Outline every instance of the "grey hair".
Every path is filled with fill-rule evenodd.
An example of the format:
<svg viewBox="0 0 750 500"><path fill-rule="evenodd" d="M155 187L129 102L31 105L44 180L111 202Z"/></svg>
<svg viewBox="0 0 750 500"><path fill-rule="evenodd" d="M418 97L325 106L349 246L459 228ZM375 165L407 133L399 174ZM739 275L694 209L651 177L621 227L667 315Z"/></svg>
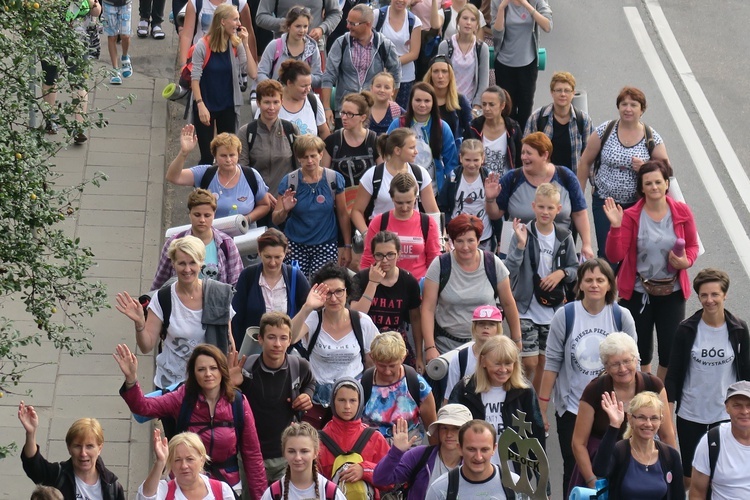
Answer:
<svg viewBox="0 0 750 500"><path fill-rule="evenodd" d="M636 360L640 361L638 349L636 342L631 336L624 332L615 332L608 335L600 344L599 349L600 359L603 365L606 365L610 357L617 355L627 354L631 354Z"/></svg>

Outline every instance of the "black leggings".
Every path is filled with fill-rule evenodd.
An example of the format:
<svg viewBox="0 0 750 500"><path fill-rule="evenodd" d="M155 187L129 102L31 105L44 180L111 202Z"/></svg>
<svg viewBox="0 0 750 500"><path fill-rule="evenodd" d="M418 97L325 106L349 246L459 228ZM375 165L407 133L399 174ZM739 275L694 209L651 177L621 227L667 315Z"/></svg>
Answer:
<svg viewBox="0 0 750 500"><path fill-rule="evenodd" d="M225 132L236 134L237 130L237 115L234 107L228 108L224 110L214 112L210 110L210 124L207 126L200 121L198 110L198 105L193 103L193 122L198 141L201 156L199 165L211 165L213 162L213 156L210 151L210 144L214 137L214 125L216 128L216 133L219 134Z"/></svg>
<svg viewBox="0 0 750 500"><path fill-rule="evenodd" d="M696 448L701 438L710 429L719 425L722 422L715 422L711 424L702 424L683 419L677 415L676 420L677 432L684 476L690 478L692 474L692 464Z"/></svg>
<svg viewBox="0 0 750 500"><path fill-rule="evenodd" d="M506 66L495 60L495 74L497 84L508 92L511 98L512 106L510 117L518 122L521 130L524 130L525 124L532 112L538 74L537 58L533 62L526 66L520 67L514 67Z"/></svg>
<svg viewBox="0 0 750 500"><path fill-rule="evenodd" d="M682 291L678 290L667 296L655 296L649 295L649 300L645 307L642 303L644 294L634 291L629 300L621 299L620 304L631 312L635 322L637 337L637 342L642 365L651 364L653 357L653 331L656 326L658 346L659 366L668 367L673 340L678 326L685 318L685 312L686 302Z"/></svg>
<svg viewBox="0 0 750 500"><path fill-rule="evenodd" d="M561 416L555 414L556 420L558 437L561 453L563 460L563 492L567 494L573 470L576 463L574 455L572 451L572 438L577 416L571 412L566 412Z"/></svg>

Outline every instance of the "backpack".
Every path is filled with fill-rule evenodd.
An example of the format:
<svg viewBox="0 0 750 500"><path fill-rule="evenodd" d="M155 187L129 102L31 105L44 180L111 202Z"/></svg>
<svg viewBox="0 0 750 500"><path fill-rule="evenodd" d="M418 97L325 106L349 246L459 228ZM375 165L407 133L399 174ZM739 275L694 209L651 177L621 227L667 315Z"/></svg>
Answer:
<svg viewBox="0 0 750 500"><path fill-rule="evenodd" d="M364 212L365 220L369 220L374 210L375 201L377 198L381 187L385 169L385 163L382 163L374 167L372 185L372 193L368 204ZM410 171L416 180L419 188L419 192L421 193L423 182L422 172L419 167L410 163L409 165ZM420 212L424 211L420 200L418 204ZM420 198L418 194L418 201Z"/></svg>
<svg viewBox="0 0 750 500"><path fill-rule="evenodd" d="M475 48L477 65L479 65L480 57L482 48L484 44L483 40L476 39ZM444 39L447 43L447 51L446 58L451 60L454 52L454 48L451 38Z"/></svg>
<svg viewBox="0 0 750 500"><path fill-rule="evenodd" d="M434 446L427 445L419 459L411 470L406 481L398 485L392 490L386 493L381 493L381 500L404 500L408 498L408 493L413 483L417 476L423 469L427 463L431 454L436 447Z"/></svg>
<svg viewBox="0 0 750 500"><path fill-rule="evenodd" d="M458 380L462 380L465 376L468 362L468 356L471 349L470 347L467 348L459 349L457 355L459 366L459 376Z"/></svg>
<svg viewBox="0 0 750 500"><path fill-rule="evenodd" d="M421 403L420 392L420 384L417 372L412 367L407 365L403 365L406 380L409 394L419 407ZM365 370L360 381L363 388L363 404L367 403L371 396L374 379L375 368L372 367Z"/></svg>
<svg viewBox="0 0 750 500"><path fill-rule="evenodd" d="M494 296L497 300L497 277L494 258L495 258L494 254L483 249L483 256L485 272L486 276L492 287ZM444 253L439 256L440 271L438 295L443 291L449 280L452 268L450 253Z"/></svg>
<svg viewBox="0 0 750 500"><path fill-rule="evenodd" d="M706 494L706 498L709 499L712 497L712 483L719 454L721 442L720 441L720 426L716 426L708 430L707 437L707 444L709 448L709 464L710 468L709 481Z"/></svg>
<svg viewBox="0 0 750 500"><path fill-rule="evenodd" d="M421 228L424 244L426 245L429 232L429 226L430 216L422 212L419 212L420 216ZM386 231L388 224L390 216L390 211L383 213L381 218L380 231Z"/></svg>
<svg viewBox="0 0 750 500"><path fill-rule="evenodd" d="M343 174L344 166L341 164L345 158L338 158L338 151L343 148L343 129L338 129L331 134L335 137L336 143L333 147L333 153L331 156L331 165L336 167ZM368 158L371 158L374 164L378 156L376 152L377 135L373 130L368 130L363 144L367 147ZM346 166L352 186L356 186L359 182L355 182L351 163L347 162ZM396 106L398 115L400 116L400 106L391 100L390 105L391 113L394 105ZM360 159L363 157L348 157Z"/></svg>
<svg viewBox="0 0 750 500"><path fill-rule="evenodd" d="M360 349L361 360L364 368L366 362L366 356L363 335L362 331L360 313L356 311L349 309L352 329ZM306 352L304 352L304 356L308 361L319 336L322 325L322 310L317 310L318 320L317 326L310 338Z"/></svg>
<svg viewBox="0 0 750 500"><path fill-rule="evenodd" d="M388 60L388 55L387 50L384 43L380 42L378 45L377 53L381 60L383 64L385 72L385 67ZM349 36L345 35L342 40L341 51L342 56L340 61L338 71L340 75L341 72L341 66L344 60L345 59L343 55L348 47L349 41ZM373 39L373 43L377 43L375 39Z"/></svg>
<svg viewBox="0 0 750 500"><path fill-rule="evenodd" d="M191 418L197 399L185 396L181 404L178 416L176 420L175 435L187 431L190 425L203 427L195 433L199 433L207 429L213 429L219 427L233 427L235 431L238 451L242 448L244 425L244 407L243 403L244 397L240 390L234 388L235 396L232 406L233 419L232 422L214 422L212 417L210 421L204 422L191 422ZM223 462L217 462L213 461L206 464L206 470L214 477L223 481L226 481L219 469L238 469L239 463L236 454Z"/></svg>
<svg viewBox="0 0 750 500"><path fill-rule="evenodd" d="M258 184L257 179L252 168L241 166L242 172L253 194L257 194L258 190ZM208 189L210 183L215 176L218 170L218 166L212 166L207 168L203 176L199 187L203 189Z"/></svg>
<svg viewBox="0 0 750 500"><path fill-rule="evenodd" d="M330 187L333 195L335 198L337 186L336 177L336 172L328 168L324 168L324 173L326 180ZM301 174L301 170L297 169L289 174L288 181L288 188L295 192Z"/></svg>
<svg viewBox="0 0 750 500"><path fill-rule="evenodd" d="M335 500L338 489L337 484L324 478L325 490L325 500ZM271 496L272 500L281 500L283 497L282 485L281 480L277 480L271 484L270 489Z"/></svg>
<svg viewBox="0 0 750 500"><path fill-rule="evenodd" d="M374 28L375 31L381 32L387 18L387 14L388 6L384 6L379 9L379 13L377 22ZM411 12L407 10L408 32L410 38L412 33L415 24L415 15Z"/></svg>
<svg viewBox="0 0 750 500"><path fill-rule="evenodd" d="M292 153L291 163L292 169L296 169L297 165L294 153L293 144L296 137L293 124L289 121L282 119L278 119L281 121L283 132L287 139ZM248 151L252 151L251 150L258 132L258 120L253 120L248 124L246 132L246 138L248 145ZM317 102L313 97L313 101L316 101L312 109L317 110ZM308 99L310 99L310 94L308 94Z"/></svg>
<svg viewBox="0 0 750 500"><path fill-rule="evenodd" d="M569 302L564 305L565 315L565 334L563 342L563 346L565 345L572 331L575 319L575 302ZM622 310L617 302L612 302L613 312L613 317L616 329L621 332L622 328Z"/></svg>
<svg viewBox="0 0 750 500"><path fill-rule="evenodd" d="M368 427L363 430L361 434L350 451L344 452L332 438L323 431L319 431L320 441L331 453L335 457L332 468L332 480L338 484L340 474L347 466L347 464L355 464L363 462L361 454L368 442L370 438L376 431L373 427ZM348 500L369 500L375 498L375 490L373 486L363 480L355 482L342 484L341 489L346 496Z"/></svg>
<svg viewBox="0 0 750 500"><path fill-rule="evenodd" d="M572 105L571 107L575 115L576 122L579 135L582 137L584 136L584 121L581 110L577 110ZM536 128L538 132L543 132L546 125L546 118L550 115L543 115L541 111L537 119Z"/></svg>
<svg viewBox="0 0 750 500"><path fill-rule="evenodd" d="M270 77L274 74L275 67L281 56L283 51L283 39L280 37L275 40L275 49L274 56L269 73ZM313 57L312 55L304 60L311 68L312 64ZM314 99L310 101L313 106L314 113L317 115L317 102L313 103ZM308 100L310 100L310 94L308 94Z"/></svg>
<svg viewBox="0 0 750 500"><path fill-rule="evenodd" d="M210 491L213 495L215 499L223 499L222 486L222 481L219 481L212 478L209 478ZM173 479L167 482L167 493L163 500L174 500L176 495L176 489L177 487L176 480Z"/></svg>
<svg viewBox="0 0 750 500"><path fill-rule="evenodd" d="M594 162L593 174L595 175L598 171L601 165L601 152L606 142L610 136L615 126L620 120L612 120L608 122L600 141L601 141L601 145ZM644 132L646 144L649 155L651 155L656 145L653 136L651 128L646 124L644 122Z"/></svg>
<svg viewBox="0 0 750 500"><path fill-rule="evenodd" d="M192 58L196 44L192 44L188 51L185 65L182 67L179 79L179 85L184 88L191 89L193 63ZM208 35L205 35L202 39L204 42L206 49L206 53L203 62L202 67L205 68L209 60L212 53L209 42L210 40ZM236 58L238 49L236 47L232 47Z"/></svg>
<svg viewBox="0 0 750 500"><path fill-rule="evenodd" d="M300 394L301 383L300 374L300 365L299 356L293 355L287 355L287 359L289 374L289 380L291 380L291 400L294 401ZM256 363L260 360L261 356L260 354L255 354L248 357L243 367L243 377L252 379L252 373Z"/></svg>

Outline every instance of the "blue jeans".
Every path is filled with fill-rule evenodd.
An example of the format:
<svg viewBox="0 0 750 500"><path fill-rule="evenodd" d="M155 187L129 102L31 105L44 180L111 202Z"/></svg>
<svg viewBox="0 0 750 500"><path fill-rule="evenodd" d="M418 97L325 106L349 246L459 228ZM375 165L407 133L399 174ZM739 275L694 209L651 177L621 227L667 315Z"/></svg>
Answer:
<svg viewBox="0 0 750 500"><path fill-rule="evenodd" d="M592 196L592 209L593 215L598 249L597 252L597 256L608 261L614 270L616 271L617 263L611 263L606 259L605 250L607 236L610 229L610 223L603 209L605 200L594 193ZM628 204L620 204L624 211L634 205L634 203Z"/></svg>

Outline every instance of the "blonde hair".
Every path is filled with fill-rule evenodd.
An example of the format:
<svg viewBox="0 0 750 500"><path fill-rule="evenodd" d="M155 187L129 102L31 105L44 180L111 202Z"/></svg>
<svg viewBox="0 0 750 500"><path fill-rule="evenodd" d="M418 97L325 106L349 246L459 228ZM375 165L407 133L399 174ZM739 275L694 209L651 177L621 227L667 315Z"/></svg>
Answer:
<svg viewBox="0 0 750 500"><path fill-rule="evenodd" d="M567 84L571 86L574 91L576 87L576 82L575 77L570 73L565 71L561 71L553 74L550 84L550 91L554 91L555 86L559 83Z"/></svg>
<svg viewBox="0 0 750 500"><path fill-rule="evenodd" d="M459 153L459 156L462 156L468 153L480 153L484 158L484 147L481 141L474 139L467 139L462 142Z"/></svg>
<svg viewBox="0 0 750 500"><path fill-rule="evenodd" d="M238 12L237 8L230 3L220 5L215 9L211 24L208 31L207 36L209 36L209 47L212 52L222 52L227 49L227 42L231 43L233 47L238 47L242 40L235 34L229 36L221 23L224 20L229 19L231 15Z"/></svg>
<svg viewBox="0 0 750 500"><path fill-rule="evenodd" d="M398 361L402 363L407 354L406 345L400 333L393 331L386 331L375 336L371 344L371 348L370 355L373 361L377 362L386 363Z"/></svg>
<svg viewBox="0 0 750 500"><path fill-rule="evenodd" d="M476 337L477 331L479 321L472 321L471 332L472 337L476 343L478 338ZM503 334L503 330L502 321L497 321L497 322L487 319L483 321L496 323L497 327L497 334L498 336Z"/></svg>
<svg viewBox="0 0 750 500"><path fill-rule="evenodd" d="M655 408L663 418L663 403L658 394L651 391L642 391L644 392L637 393L630 401L627 413L631 416L637 411L642 408ZM626 430L623 435L623 439L629 439L632 435L632 429L629 421L628 421Z"/></svg>
<svg viewBox="0 0 750 500"><path fill-rule="evenodd" d="M205 445L197 434L192 432L184 432L174 436L169 442L168 447L167 468L171 470L172 466L174 463L177 445L178 446L182 444L196 452L199 458L205 463L209 462L210 458L207 454Z"/></svg>
<svg viewBox="0 0 750 500"><path fill-rule="evenodd" d="M313 444L314 451L312 465L312 481L315 487L315 494L314 498L319 498L318 471L317 458L319 451L319 441L318 432L306 421L301 423L293 423L284 430L281 437L282 454L283 456L288 439L296 437L304 437L310 439ZM286 500L289 498L289 485L291 477L291 467L287 464L284 480L283 491L283 499Z"/></svg>
<svg viewBox="0 0 750 500"><path fill-rule="evenodd" d="M476 6L472 4L467 2L465 6L459 10L456 16L456 23L460 20L462 15L465 11L469 11L475 18L477 23L477 27L474 33L476 35L480 29L479 24L480 26L480 14L479 10Z"/></svg>
<svg viewBox="0 0 750 500"><path fill-rule="evenodd" d="M82 418L75 421L68 430L65 439L66 444L69 448L77 439L82 439L90 435L96 440L97 444L101 446L104 442L104 436L102 427L99 421L94 418Z"/></svg>
<svg viewBox="0 0 750 500"><path fill-rule="evenodd" d="M513 363L513 369L511 375L508 380L503 386L506 391L515 388L527 388L529 386L523 375L521 367L519 352L514 342L509 338L505 336L498 336L488 339L480 351L475 375L476 379L476 393L480 394L489 391L492 387L489 375L486 369L483 365L483 360L496 360L502 363Z"/></svg>
<svg viewBox="0 0 750 500"><path fill-rule="evenodd" d="M197 237L190 235L183 236L185 237L174 239L170 244L168 250L168 258L174 263L176 259L176 254L178 250L183 252L192 258L197 262L202 264L205 260L206 251L205 244Z"/></svg>
<svg viewBox="0 0 750 500"><path fill-rule="evenodd" d="M309 151L314 150L321 154L325 149L325 143L321 138L315 135L305 134L306 135L301 135L295 138L293 146L294 150L294 154L296 158L301 158Z"/></svg>
<svg viewBox="0 0 750 500"><path fill-rule="evenodd" d="M460 105L458 97L458 91L455 78L455 74L451 63L443 56L436 56L439 57L432 61L422 81L434 86L431 73L434 64L439 63L443 63L447 65L448 72L449 76L445 99L446 99L445 105L447 111L453 111L460 110Z"/></svg>
<svg viewBox="0 0 750 500"><path fill-rule="evenodd" d="M558 187L551 183L547 182L539 185L536 190L535 197L543 197L555 200L558 205L560 202L560 191Z"/></svg>
<svg viewBox="0 0 750 500"><path fill-rule="evenodd" d="M242 145L240 139L234 134L224 132L217 135L210 143L210 151L212 156L216 156L218 148L223 146L230 150L236 150L238 156L242 151Z"/></svg>

